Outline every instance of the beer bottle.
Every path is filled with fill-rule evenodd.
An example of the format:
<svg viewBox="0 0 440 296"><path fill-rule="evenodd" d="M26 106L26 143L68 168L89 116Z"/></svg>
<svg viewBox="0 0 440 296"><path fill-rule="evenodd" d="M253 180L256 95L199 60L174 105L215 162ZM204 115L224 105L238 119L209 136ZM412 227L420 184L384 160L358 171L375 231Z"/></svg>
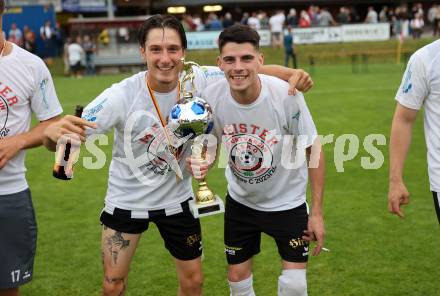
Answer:
<svg viewBox="0 0 440 296"><path fill-rule="evenodd" d="M63 180L68 180L72 179L73 175L68 176L66 173L66 167L71 156L71 151L72 145L68 139L66 144L59 145L61 146L56 148L58 148L56 153L63 153L63 158L60 163L56 162L53 169L53 176L56 178ZM84 107L80 105L77 105L75 109L75 116L77 117L81 117L82 115L83 109ZM57 154L57 158L58 160L58 156Z"/></svg>

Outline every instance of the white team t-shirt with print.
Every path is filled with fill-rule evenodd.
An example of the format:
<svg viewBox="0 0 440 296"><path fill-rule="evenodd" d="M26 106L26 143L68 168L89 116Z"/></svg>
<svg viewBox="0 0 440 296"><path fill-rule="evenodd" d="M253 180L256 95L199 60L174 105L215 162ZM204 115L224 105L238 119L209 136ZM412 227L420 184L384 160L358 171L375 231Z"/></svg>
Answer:
<svg viewBox="0 0 440 296"><path fill-rule="evenodd" d="M247 105L239 104L231 95L229 86L226 79L210 86L202 93L202 97L208 101L212 108L214 116L214 134L226 149L228 157L228 164L226 170L226 178L228 182L228 191L232 199L251 208L262 211L279 211L295 208L306 201L306 191L308 179L308 171L305 159L305 149L312 145L317 136L317 131L301 92L294 96L288 96L288 84L284 81L274 77L259 74L262 88L259 96L255 102Z"/></svg>
<svg viewBox="0 0 440 296"><path fill-rule="evenodd" d="M437 40L416 51L411 57L399 88L396 95L396 100L402 105L408 108L417 110L421 109L425 104L424 121L425 137L427 146L428 160L428 169L430 181L430 187L432 191L440 192L440 40Z"/></svg>
<svg viewBox="0 0 440 296"><path fill-rule="evenodd" d="M10 54L0 58L0 142L5 140L9 137L27 132L30 128L32 111L39 121L47 120L56 116L63 112L58 100L50 73L42 60L34 55L14 44ZM24 163L25 155L25 151L22 150L13 158L7 162L6 166L0 169L0 195L10 194L19 192L28 188L25 176L26 169Z"/></svg>
<svg viewBox="0 0 440 296"><path fill-rule="evenodd" d="M132 211L132 218L148 218L148 211L162 209L169 215L181 211L180 203L192 196L191 178L185 167L185 158L190 155L189 143L178 146L177 138L169 139L177 142L172 150L175 158L170 154L168 142L164 132L146 84L146 71L136 74L108 88L86 107L82 117L97 124L98 128L87 130L88 135L106 133L114 128L114 140L105 205L105 211L112 213L115 207ZM223 72L216 67L194 68L195 77L196 95L209 84L224 77ZM178 91L177 86L173 91L166 93L154 93L163 117L167 120L171 110L178 100ZM176 159L183 175L183 181L177 181L175 171ZM189 81L185 87L189 88Z"/></svg>

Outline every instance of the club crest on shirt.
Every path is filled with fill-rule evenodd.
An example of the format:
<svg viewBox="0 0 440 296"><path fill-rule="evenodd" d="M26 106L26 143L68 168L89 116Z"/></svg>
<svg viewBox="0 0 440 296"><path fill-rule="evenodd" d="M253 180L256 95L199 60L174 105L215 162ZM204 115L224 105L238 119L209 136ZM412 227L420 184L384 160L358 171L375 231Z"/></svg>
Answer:
<svg viewBox="0 0 440 296"><path fill-rule="evenodd" d="M154 124L143 137L138 140L145 145L149 156L148 160L145 166L147 169L155 174L162 175L166 174L168 172L172 171L171 163L174 157L179 160L182 154L183 148L183 144L177 147L168 145L168 141L166 137L163 132L163 130L158 124ZM173 133L170 133L170 140L172 141L176 140Z"/></svg>
<svg viewBox="0 0 440 296"><path fill-rule="evenodd" d="M276 166L273 166L273 155L271 147L261 138L257 135L251 134L237 134L225 137L226 146L230 152L229 155L229 165L231 170L238 180L244 183L255 184L261 183L269 179L276 172Z"/></svg>

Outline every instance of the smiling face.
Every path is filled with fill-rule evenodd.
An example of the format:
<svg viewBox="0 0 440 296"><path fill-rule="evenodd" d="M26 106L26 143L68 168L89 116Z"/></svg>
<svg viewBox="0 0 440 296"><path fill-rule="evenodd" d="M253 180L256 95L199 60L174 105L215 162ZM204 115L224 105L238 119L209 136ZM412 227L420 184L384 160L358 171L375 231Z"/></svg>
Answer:
<svg viewBox="0 0 440 296"><path fill-rule="evenodd" d="M258 76L259 70L263 63L263 55L249 42L242 43L228 42L222 47L220 56L217 58L218 65L224 72L230 87L232 96L242 103L249 103L257 99L260 91L260 84Z"/></svg>
<svg viewBox="0 0 440 296"><path fill-rule="evenodd" d="M140 48L142 57L147 64L148 70L147 78L150 86L153 90L160 92L168 92L172 90L176 87L178 81L179 73L181 69L181 58L183 58L185 52L179 35L176 30L169 28L153 28L148 32L144 46Z"/></svg>

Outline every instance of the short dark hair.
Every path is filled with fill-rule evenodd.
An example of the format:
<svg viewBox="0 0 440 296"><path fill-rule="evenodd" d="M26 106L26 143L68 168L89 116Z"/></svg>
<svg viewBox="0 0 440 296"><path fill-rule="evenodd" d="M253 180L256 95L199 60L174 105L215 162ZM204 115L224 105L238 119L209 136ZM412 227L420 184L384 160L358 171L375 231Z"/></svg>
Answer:
<svg viewBox="0 0 440 296"><path fill-rule="evenodd" d="M143 48L145 44L149 30L157 28L163 29L168 28L173 29L177 32L180 37L183 48L186 49L187 47L187 41L184 28L179 20L175 17L171 15L162 15L158 14L150 17L146 20L144 22L139 29L138 34L138 39L139 45Z"/></svg>
<svg viewBox="0 0 440 296"><path fill-rule="evenodd" d="M0 15L3 15L5 8L5 2L4 0L0 0Z"/></svg>
<svg viewBox="0 0 440 296"><path fill-rule="evenodd" d="M257 51L259 48L260 35L253 29L248 26L240 24L236 24L227 28L222 31L219 37L219 48L220 52L225 45L229 42L240 43L238 44L245 43L251 43Z"/></svg>

